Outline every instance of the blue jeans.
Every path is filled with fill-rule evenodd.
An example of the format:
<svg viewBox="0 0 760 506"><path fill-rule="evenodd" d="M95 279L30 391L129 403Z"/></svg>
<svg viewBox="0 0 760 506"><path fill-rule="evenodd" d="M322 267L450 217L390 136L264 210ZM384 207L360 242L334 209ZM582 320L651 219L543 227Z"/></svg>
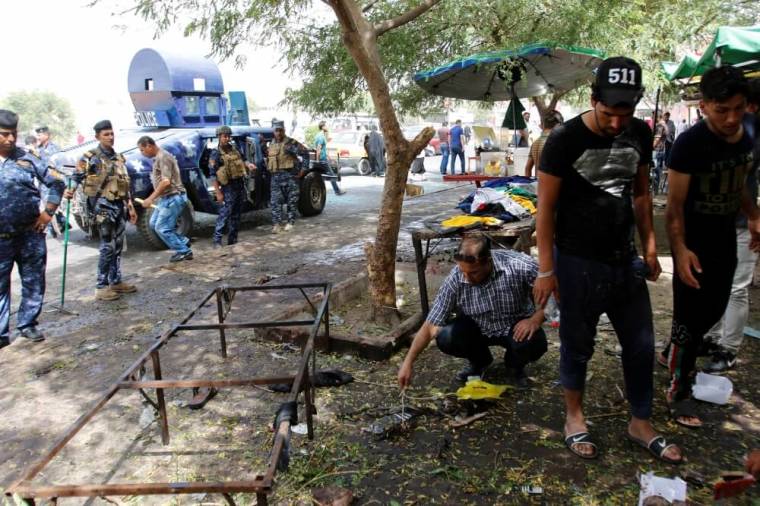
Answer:
<svg viewBox="0 0 760 506"><path fill-rule="evenodd" d="M447 143L442 142L440 145L440 151L442 157L440 167L440 174L445 175L447 170L449 158L449 147Z"/></svg>
<svg viewBox="0 0 760 506"><path fill-rule="evenodd" d="M179 216L181 215L188 201L186 194L182 193L176 195L160 198L150 218L150 226L168 247L178 253L186 253L190 251L187 238L177 233L176 229Z"/></svg>
<svg viewBox="0 0 760 506"><path fill-rule="evenodd" d="M461 161L461 174L465 174L465 157L463 147L451 147L451 165L450 169L453 176L455 173L456 161L458 157Z"/></svg>
<svg viewBox="0 0 760 506"><path fill-rule="evenodd" d="M593 354L595 343L596 330L600 315L606 313L616 333L622 348L622 365L626 391L633 416L640 419L649 419L652 412L653 384L654 336L650 299L643 272L633 261L620 265L612 265L594 260L557 252L555 267L560 296L560 379L563 387L569 390L584 391L587 365Z"/></svg>

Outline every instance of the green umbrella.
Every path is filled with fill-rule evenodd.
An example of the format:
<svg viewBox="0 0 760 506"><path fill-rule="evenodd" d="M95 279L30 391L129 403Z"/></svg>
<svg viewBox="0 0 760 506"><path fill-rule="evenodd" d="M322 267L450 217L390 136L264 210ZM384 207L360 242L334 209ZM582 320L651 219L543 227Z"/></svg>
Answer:
<svg viewBox="0 0 760 506"><path fill-rule="evenodd" d="M674 70L663 63L669 80L686 79L703 75L706 71L714 67L724 65L733 65L748 69L760 68L760 26L748 27L730 27L726 26L718 28L712 41L701 57L686 55Z"/></svg>
<svg viewBox="0 0 760 506"><path fill-rule="evenodd" d="M517 99L511 100L503 121L501 127L513 130L521 130L527 128L527 127L522 114L525 110L521 102Z"/></svg>

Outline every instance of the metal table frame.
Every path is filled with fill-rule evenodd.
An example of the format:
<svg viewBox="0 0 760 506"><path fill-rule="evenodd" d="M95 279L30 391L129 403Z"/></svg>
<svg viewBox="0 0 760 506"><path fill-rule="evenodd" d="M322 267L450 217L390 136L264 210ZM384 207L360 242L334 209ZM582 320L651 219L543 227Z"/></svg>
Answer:
<svg viewBox="0 0 760 506"><path fill-rule="evenodd" d="M270 458L265 473L247 481L205 482L178 482L146 483L35 485L32 482L89 421L121 390L136 390L149 399L143 389L155 389L158 409L162 444L167 445L170 439L164 389L201 387L232 388L292 382L292 388L286 402L297 402L300 392L304 393L305 412L309 440L314 438L313 422L315 390L310 378L310 370L315 372L316 362L314 346L320 327L324 324L324 336L329 340L329 298L331 291L331 283L304 283L273 286L246 286L236 287L220 286L211 291L186 317L158 338L133 364L128 367L91 408L71 425L46 454L26 469L20 478L5 491L8 496L18 495L28 504L35 505L35 499L46 498L55 505L59 497L80 497L214 493L222 494L229 505L234 503L231 493L256 493L258 506L267 505L267 494L271 493L275 474L284 446L289 435L291 422L287 419L282 420L276 428ZM229 329L247 329L310 325L308 338L302 348L302 353L295 376L238 378L216 380L204 379L177 380L162 378L159 352L178 332L190 332L216 330L219 334L221 357L227 358L227 349L225 331ZM236 323L225 323L236 292L285 290L298 289L314 311L314 319L304 320L270 321L255 321ZM190 320L215 296L218 323L204 324L189 324ZM303 289L321 288L321 300L316 307ZM150 360L154 379L142 380L141 374Z"/></svg>

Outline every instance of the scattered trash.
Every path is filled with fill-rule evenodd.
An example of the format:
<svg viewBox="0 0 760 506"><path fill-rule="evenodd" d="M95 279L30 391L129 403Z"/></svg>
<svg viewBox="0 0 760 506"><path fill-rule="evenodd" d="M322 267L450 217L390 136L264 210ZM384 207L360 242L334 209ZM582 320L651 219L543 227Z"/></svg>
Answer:
<svg viewBox="0 0 760 506"><path fill-rule="evenodd" d="M552 328L558 328L560 320L560 310L555 298L552 294L548 300L544 309L545 318L549 323Z"/></svg>
<svg viewBox="0 0 760 506"><path fill-rule="evenodd" d="M290 427L292 432L300 435L304 435L308 433L308 428L307 423L303 422L298 424Z"/></svg>
<svg viewBox="0 0 760 506"><path fill-rule="evenodd" d="M153 408L147 405L142 411L139 420L139 425L141 429L145 429L152 424L155 420L155 412Z"/></svg>
<svg viewBox="0 0 760 506"><path fill-rule="evenodd" d="M539 486L528 485L524 485L520 487L520 491L525 494L532 495L539 495L543 494L543 488Z"/></svg>
<svg viewBox="0 0 760 506"><path fill-rule="evenodd" d="M511 386L507 385L496 385L485 382L479 379L474 380L469 380L465 385L457 390L456 394L458 399L495 399L500 397Z"/></svg>
<svg viewBox="0 0 760 506"><path fill-rule="evenodd" d="M707 481L705 477L699 473L695 471L686 469L681 472L681 478L690 484L700 488L705 486Z"/></svg>
<svg viewBox="0 0 760 506"><path fill-rule="evenodd" d="M751 475L740 471L738 472L729 472L721 474L721 479L714 484L713 491L715 500L719 500L725 498L734 497L742 493L756 482L755 478Z"/></svg>
<svg viewBox="0 0 760 506"><path fill-rule="evenodd" d="M679 478L670 479L656 476L651 471L640 476L640 484L641 488L640 492L638 505L643 506L657 503L651 501L651 497L661 498L671 503L675 501L686 501L687 483Z"/></svg>
<svg viewBox="0 0 760 506"><path fill-rule="evenodd" d="M171 400L171 404L179 408L183 408L187 406L188 402L187 400L181 399L176 399L172 401Z"/></svg>
<svg viewBox="0 0 760 506"><path fill-rule="evenodd" d="M273 358L279 360L284 360L282 361L288 360L285 356L278 354L274 352L271 352L270 355Z"/></svg>
<svg viewBox="0 0 760 506"><path fill-rule="evenodd" d="M708 374L701 372L697 374L696 381L692 388L693 398L707 402L722 405L727 403L733 391L733 386L731 381L727 378L720 376Z"/></svg>
<svg viewBox="0 0 760 506"><path fill-rule="evenodd" d="M483 412L470 416L466 417L462 417L458 416L450 424L452 428L459 428L470 424L486 416L488 412Z"/></svg>
<svg viewBox="0 0 760 506"><path fill-rule="evenodd" d="M312 497L316 506L348 506L353 503L354 498L353 493L349 490L334 486L327 486L329 487L320 488L312 490Z"/></svg>
<svg viewBox="0 0 760 506"><path fill-rule="evenodd" d="M748 326L745 326L743 330L744 334L744 335L759 339L760 339L760 330L758 330Z"/></svg>
<svg viewBox="0 0 760 506"><path fill-rule="evenodd" d="M346 322L343 318L336 314L331 314L329 320L330 325L342 325Z"/></svg>
<svg viewBox="0 0 760 506"><path fill-rule="evenodd" d="M85 345L83 349L86 351L94 351L100 348L100 345L98 344L92 343Z"/></svg>
<svg viewBox="0 0 760 506"><path fill-rule="evenodd" d="M410 427L409 422L413 419L421 415L422 411L415 408L405 408L407 409L382 417L375 421L367 427L361 429L362 431L371 433L377 440L386 439L393 435L402 433Z"/></svg>
<svg viewBox="0 0 760 506"><path fill-rule="evenodd" d="M287 343L282 343L279 347L280 351L285 352L300 352L301 348L295 344L286 342Z"/></svg>

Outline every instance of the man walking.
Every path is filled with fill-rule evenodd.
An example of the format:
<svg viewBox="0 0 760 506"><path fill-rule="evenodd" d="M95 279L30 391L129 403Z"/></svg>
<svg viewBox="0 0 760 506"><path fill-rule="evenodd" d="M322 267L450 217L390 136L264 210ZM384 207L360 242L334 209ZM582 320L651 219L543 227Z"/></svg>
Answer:
<svg viewBox="0 0 760 506"><path fill-rule="evenodd" d="M451 175L455 174L456 159L459 158L461 162L461 170L460 174L465 174L465 166L464 143L465 143L464 134L462 126L462 122L459 118L455 123L455 126L450 131L451 168Z"/></svg>
<svg viewBox="0 0 760 506"><path fill-rule="evenodd" d="M87 198L88 211L93 218L98 231L100 240L98 269L96 291L96 300L112 301L120 298L120 294L137 292L137 287L122 281L121 262L127 218L132 224L136 223L137 216L131 200L130 181L124 157L113 149L115 139L112 125L109 120L101 120L93 126L95 136L99 143L95 149L86 152L80 159L72 178L76 185L83 184L83 190ZM73 188L66 191L66 197L70 199L73 195Z"/></svg>
<svg viewBox="0 0 760 506"><path fill-rule="evenodd" d="M238 232L246 189L244 179L248 170L254 170L255 166L247 161L236 145L231 144L232 130L228 125L219 126L216 131L219 143L217 148L211 152L209 160L210 173L214 180L216 199L220 206L213 237L213 247L218 248L222 246L223 234L227 232L227 244L232 245L237 242Z"/></svg>
<svg viewBox="0 0 760 506"><path fill-rule="evenodd" d="M379 133L376 124L371 124L370 131L367 137L366 146L371 168L371 173L375 176L381 177L385 175L386 166L385 159L385 144L382 135Z"/></svg>
<svg viewBox="0 0 760 506"><path fill-rule="evenodd" d="M10 334L11 274L13 265L17 263L22 286L22 298L17 315L17 327L21 335L29 341L36 342L44 340L44 335L37 327L45 293L46 244L44 232L59 205L65 186L62 176L48 167L37 157L16 146L18 117L15 113L7 110L0 110L0 348L10 345ZM35 181L48 188L47 201L40 212L40 193Z"/></svg>
<svg viewBox="0 0 760 506"><path fill-rule="evenodd" d="M658 192L665 164L669 150L668 145L668 127L666 122L663 118L659 118L654 129L654 136L653 147L655 154L654 181L653 182L654 193L657 194Z"/></svg>
<svg viewBox="0 0 760 506"><path fill-rule="evenodd" d="M760 246L760 215L745 182L753 167L753 140L743 123L747 104L748 86L741 70L728 66L711 69L700 80L701 106L705 120L693 126L677 139L669 160L669 189L666 218L676 274L673 278L673 319L668 360L671 376L668 398L674 419L679 424L694 428L702 426L691 397L692 375L697 357L703 349L705 333L719 320L727 307L737 264L737 254L747 254L737 251L736 218L740 208L748 220L749 242L741 247L756 251Z"/></svg>
<svg viewBox="0 0 760 506"><path fill-rule="evenodd" d="M440 167L440 174L445 175L447 171L449 158L449 130L447 121L443 121L441 127L437 131L437 135L439 139L440 143L440 151L442 157Z"/></svg>
<svg viewBox="0 0 760 506"><path fill-rule="evenodd" d="M540 165L541 154L549 135L554 128L562 123L562 115L557 111L548 111L543 115L541 124L542 132L539 138L531 144L528 159L525 166L524 173L525 177L533 177L533 169L536 168L536 173Z"/></svg>
<svg viewBox="0 0 760 506"><path fill-rule="evenodd" d="M145 199L142 204L147 211L157 199L158 202L150 217L150 226L166 245L170 249L176 251L170 259L170 263L193 259L193 254L189 246L189 239L177 232L177 222L188 203L185 188L181 180L180 171L175 157L163 149L157 146L154 140L149 136L143 136L137 141L138 148L143 156L152 159L153 165L151 176L151 181L154 189L150 196Z"/></svg>
<svg viewBox="0 0 760 506"><path fill-rule="evenodd" d="M320 121L318 125L319 131L315 137L314 142L318 161L324 164L329 175L336 176L340 176L332 168L329 163L327 148L327 141L328 129L325 121ZM342 195L346 192L340 189L338 183L334 178L329 180L336 195Z"/></svg>
<svg viewBox="0 0 760 506"><path fill-rule="evenodd" d="M596 329L601 314L606 313L612 322L622 348L622 363L626 392L632 416L625 435L663 461L676 464L682 461L681 451L656 433L652 425L654 335L649 295L645 279L656 280L661 271L657 256L648 183L652 144L651 131L645 122L634 118L635 107L643 95L641 67L634 61L624 57L614 57L601 62L592 86L591 109L556 128L549 137L543 150L539 175L540 198L538 202L537 229L539 268L534 290L537 305L543 308L552 292L560 303L560 378L564 391L566 416L564 428L565 444L572 453L584 459L597 458L598 450L588 429L582 404L588 363L593 354ZM634 227L638 230L644 253L644 261L635 254Z"/></svg>

